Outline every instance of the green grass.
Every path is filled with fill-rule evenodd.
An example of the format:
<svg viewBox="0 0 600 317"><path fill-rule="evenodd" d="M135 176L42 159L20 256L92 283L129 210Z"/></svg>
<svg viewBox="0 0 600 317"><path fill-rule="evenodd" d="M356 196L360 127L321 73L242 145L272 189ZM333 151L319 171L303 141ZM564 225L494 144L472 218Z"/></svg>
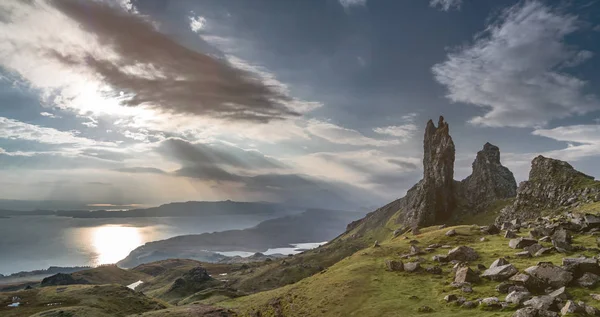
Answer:
<svg viewBox="0 0 600 317"><path fill-rule="evenodd" d="M409 316L422 315L416 310L423 305L431 306L435 311L426 315L431 316L511 316L514 309L505 311L484 311L478 308L470 310L456 307L441 300L446 294L456 294L471 299L495 296L502 300L507 295L496 293L495 288L498 282L484 281L474 286L474 293L462 294L449 285L453 279L450 266L443 266L444 274L440 276L424 273L389 272L385 270L384 259L397 259L400 255L408 252L408 240L399 237L382 243L380 248L369 248L359 251L330 267L326 272L312 276L292 285L223 302L218 305L239 310L241 316L249 316L256 311L261 311L262 316L274 316L276 308L271 304L276 303L285 316ZM472 246L482 257L470 265L473 269L479 263L489 266L497 257L511 256L518 251L508 247L508 240L500 236L485 236L488 240L484 242L479 241L481 234L476 226L456 226L459 235L447 238L444 234L449 228L438 230L434 227L422 229L422 234L416 237L422 247L434 243ZM556 264L560 264L564 254L555 253L537 258L513 258L509 259L520 271L541 261L550 261ZM600 287L593 290L569 289L576 299L592 304L588 294L600 291ZM573 239L575 244L595 245L595 236L578 236ZM437 264L430 261L433 254L445 254L449 250L439 249L436 252L422 256L426 259L424 266ZM593 252L583 252L587 256L594 256Z"/></svg>
<svg viewBox="0 0 600 317"><path fill-rule="evenodd" d="M124 316L154 310L162 309L167 306L161 301L147 297L138 292L133 291L121 285L111 284L109 285L77 285L46 287L24 291L5 293L0 293L0 316L27 316L44 312L51 316L56 312L65 311L71 313L59 316L73 315L78 316ZM14 308L7 307L14 295L20 298L21 306ZM51 306L48 304L56 304Z"/></svg>

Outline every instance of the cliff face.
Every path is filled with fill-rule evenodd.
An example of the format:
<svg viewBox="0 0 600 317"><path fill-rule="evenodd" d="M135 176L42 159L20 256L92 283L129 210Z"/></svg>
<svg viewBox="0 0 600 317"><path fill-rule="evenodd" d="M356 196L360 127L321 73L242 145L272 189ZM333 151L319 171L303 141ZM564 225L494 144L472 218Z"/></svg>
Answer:
<svg viewBox="0 0 600 317"><path fill-rule="evenodd" d="M478 152L475 160L472 165L473 170L472 174L460 182L460 194L467 205L469 209L477 211L483 210L496 200L510 198L516 196L517 185L513 173L507 168L502 165L500 161L500 151L498 147L487 142L481 151Z"/></svg>
<svg viewBox="0 0 600 317"><path fill-rule="evenodd" d="M531 219L539 216L544 211L549 211L566 208L575 207L581 204L600 201L600 182L596 182L593 177L580 172L574 169L569 163L554 159L538 156L532 162L532 167L529 174L529 180L521 182L517 191L517 196L513 204L503 209L501 214L496 221L501 222L516 219Z"/></svg>

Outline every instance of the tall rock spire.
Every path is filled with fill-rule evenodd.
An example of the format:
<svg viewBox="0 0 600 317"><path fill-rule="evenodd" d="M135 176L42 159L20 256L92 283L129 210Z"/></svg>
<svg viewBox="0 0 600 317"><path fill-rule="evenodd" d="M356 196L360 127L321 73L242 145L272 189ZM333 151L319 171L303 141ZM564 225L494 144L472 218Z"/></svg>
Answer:
<svg viewBox="0 0 600 317"><path fill-rule="evenodd" d="M449 126L440 115L437 128L434 124L432 120L428 121L426 126L424 140L424 157L423 161L424 171L423 179L407 193L407 211L400 221L415 226L430 225L444 220L450 217L456 205L454 191L454 182L453 178L454 174L455 147L449 132Z"/></svg>

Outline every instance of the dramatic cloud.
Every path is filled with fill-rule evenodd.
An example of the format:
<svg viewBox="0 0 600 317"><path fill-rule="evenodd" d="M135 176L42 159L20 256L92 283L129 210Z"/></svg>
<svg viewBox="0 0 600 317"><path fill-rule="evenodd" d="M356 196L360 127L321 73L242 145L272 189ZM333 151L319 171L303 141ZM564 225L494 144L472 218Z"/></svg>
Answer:
<svg viewBox="0 0 600 317"><path fill-rule="evenodd" d="M4 17L0 24L0 64L22 75L37 88L46 89L48 99L61 105L76 101L80 104L95 101L112 104L105 107L116 107L115 103L132 107L139 107L167 113L200 115L232 120L245 120L263 122L298 115L284 104L291 99L281 94L247 72L234 68L226 62L186 48L160 32L149 22L117 7L112 7L96 1L58 0L48 1L36 0L21 3L12 1L2 2L0 9ZM60 89L60 98L51 98L56 89ZM52 79L44 77L46 73L52 73Z"/></svg>
<svg viewBox="0 0 600 317"><path fill-rule="evenodd" d="M59 118L61 117L54 114L47 112L42 112L39 114L45 117L54 118Z"/></svg>
<svg viewBox="0 0 600 317"><path fill-rule="evenodd" d="M473 45L462 47L456 52L448 54L448 61L435 65L432 69L436 80L448 88L448 97L451 101L472 104L483 108L488 112L484 115L472 118L471 122L478 125L523 127L543 125L553 118L562 118L595 110L600 109L600 102L596 96L586 93L587 82L568 73L566 68L580 64L590 57L592 53L565 43L565 38L578 30L580 26L576 16L562 13L548 7L537 1L526 1L507 10L481 34L476 37Z"/></svg>
<svg viewBox="0 0 600 317"><path fill-rule="evenodd" d="M541 154L551 157L566 160L575 161L587 157L600 155L600 125L575 125L571 126L563 126L551 129L541 129L535 130L532 134L549 138L559 141L567 142L568 146L563 149L553 151L549 151Z"/></svg>
<svg viewBox="0 0 600 317"><path fill-rule="evenodd" d="M457 9L461 9L460 8L462 4L462 0L430 0L429 4L432 7L438 8L443 11L448 11L453 8Z"/></svg>
<svg viewBox="0 0 600 317"><path fill-rule="evenodd" d="M306 129L310 134L326 140L332 143L343 144L358 146L383 146L396 145L402 143L398 140L380 140L367 137L355 130L342 127L334 124L312 119L314 120L309 120Z"/></svg>
<svg viewBox="0 0 600 317"><path fill-rule="evenodd" d="M418 129L414 121L417 115L416 113L412 113L404 116L402 118L405 123L406 124L395 126L379 127L372 130L379 134L389 135L392 136L397 137L404 141L409 139L416 133Z"/></svg>
<svg viewBox="0 0 600 317"><path fill-rule="evenodd" d="M109 142L102 142L78 136L76 131L61 131L51 128L43 127L26 123L12 119L0 117L0 138L19 140L35 141L40 143L53 144L68 144L78 146L93 146L97 145L106 146L113 146L116 144Z"/></svg>
<svg viewBox="0 0 600 317"><path fill-rule="evenodd" d="M190 17L190 29L191 27L192 31L197 32L203 29L206 25L206 20L205 18L201 16L196 16L198 17Z"/></svg>

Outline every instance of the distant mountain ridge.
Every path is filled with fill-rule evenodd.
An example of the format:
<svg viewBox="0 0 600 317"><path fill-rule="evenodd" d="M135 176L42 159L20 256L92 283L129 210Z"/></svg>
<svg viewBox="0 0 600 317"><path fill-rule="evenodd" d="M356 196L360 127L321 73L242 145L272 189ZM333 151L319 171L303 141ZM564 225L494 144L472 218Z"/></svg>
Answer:
<svg viewBox="0 0 600 317"><path fill-rule="evenodd" d="M275 203L261 202L239 202L227 200L225 201L198 201L178 202L166 204L156 207L118 211L100 210L91 211L87 210L38 210L28 211L0 210L0 216L49 215L78 218L111 218L134 217L197 217L223 215L282 215L300 211L298 209Z"/></svg>

